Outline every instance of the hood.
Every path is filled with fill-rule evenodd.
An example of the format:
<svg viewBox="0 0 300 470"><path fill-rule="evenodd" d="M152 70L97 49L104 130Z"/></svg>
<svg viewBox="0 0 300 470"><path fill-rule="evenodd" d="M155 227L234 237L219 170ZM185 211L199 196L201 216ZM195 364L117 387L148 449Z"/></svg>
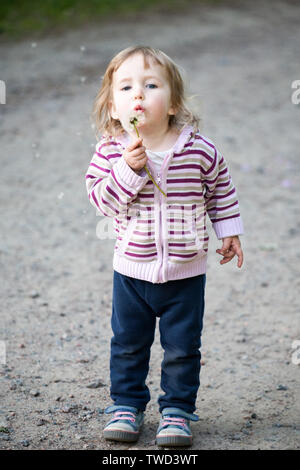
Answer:
<svg viewBox="0 0 300 470"><path fill-rule="evenodd" d="M194 130L193 126L187 125L181 130L179 137L172 148L172 149L174 153L179 153L183 151L184 150L184 146L189 142L193 142L194 140L193 133L194 135ZM128 133L124 133L123 135L116 137L116 142L118 142L125 148L129 145L131 141L131 137Z"/></svg>

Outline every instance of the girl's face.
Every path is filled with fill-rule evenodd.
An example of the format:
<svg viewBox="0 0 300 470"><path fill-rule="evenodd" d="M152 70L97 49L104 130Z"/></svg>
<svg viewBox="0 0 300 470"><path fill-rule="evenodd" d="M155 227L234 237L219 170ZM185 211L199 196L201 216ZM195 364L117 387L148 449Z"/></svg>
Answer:
<svg viewBox="0 0 300 470"><path fill-rule="evenodd" d="M151 59L149 68L144 68L144 58L141 52L127 58L113 74L113 82L112 86L113 96L113 100L108 104L112 118L120 120L122 126L127 132L132 133L132 129L129 124L130 118L134 116L136 111L140 106L140 111L136 114L142 118L138 126L141 133L155 133L156 129L161 131L162 126L168 126L169 115L176 113L171 105L171 89L164 68Z"/></svg>

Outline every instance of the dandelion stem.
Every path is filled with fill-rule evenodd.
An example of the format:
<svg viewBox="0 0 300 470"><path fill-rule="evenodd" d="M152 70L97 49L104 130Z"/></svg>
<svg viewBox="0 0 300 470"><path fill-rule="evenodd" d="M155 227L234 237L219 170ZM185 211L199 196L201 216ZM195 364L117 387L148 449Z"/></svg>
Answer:
<svg viewBox="0 0 300 470"><path fill-rule="evenodd" d="M165 197L167 197L163 190L159 187L154 179L151 174L146 165L144 167L149 177L154 184ZM137 118L132 118L130 121L131 125L132 123L134 127L137 134L137 137L139 137L139 133L137 128L136 125Z"/></svg>

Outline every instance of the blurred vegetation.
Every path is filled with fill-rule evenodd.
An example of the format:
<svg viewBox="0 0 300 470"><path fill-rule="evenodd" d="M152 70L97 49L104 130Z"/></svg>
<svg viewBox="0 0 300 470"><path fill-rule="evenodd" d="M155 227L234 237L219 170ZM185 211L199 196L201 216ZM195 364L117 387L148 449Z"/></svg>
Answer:
<svg viewBox="0 0 300 470"><path fill-rule="evenodd" d="M137 13L145 13L153 11L184 11L184 7L197 3L217 5L223 3L222 0L85 0L0 0L0 39L20 39L30 35L29 37L45 35L80 26L97 21L107 19L113 15L117 15L119 19L125 18Z"/></svg>

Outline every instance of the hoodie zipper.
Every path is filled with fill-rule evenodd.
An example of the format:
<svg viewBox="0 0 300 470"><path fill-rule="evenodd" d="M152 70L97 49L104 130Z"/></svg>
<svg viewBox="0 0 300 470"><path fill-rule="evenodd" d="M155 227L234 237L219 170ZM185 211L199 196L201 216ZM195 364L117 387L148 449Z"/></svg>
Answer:
<svg viewBox="0 0 300 470"><path fill-rule="evenodd" d="M162 227L162 218L161 197L161 193L159 190L159 194L160 210L159 220L160 230L159 228L160 238L161 250L162 258L161 265L159 269L158 278L159 281L162 281L162 277L163 259L164 251L163 246ZM160 187L161 181L161 177L160 173L157 173L157 178L158 184Z"/></svg>

